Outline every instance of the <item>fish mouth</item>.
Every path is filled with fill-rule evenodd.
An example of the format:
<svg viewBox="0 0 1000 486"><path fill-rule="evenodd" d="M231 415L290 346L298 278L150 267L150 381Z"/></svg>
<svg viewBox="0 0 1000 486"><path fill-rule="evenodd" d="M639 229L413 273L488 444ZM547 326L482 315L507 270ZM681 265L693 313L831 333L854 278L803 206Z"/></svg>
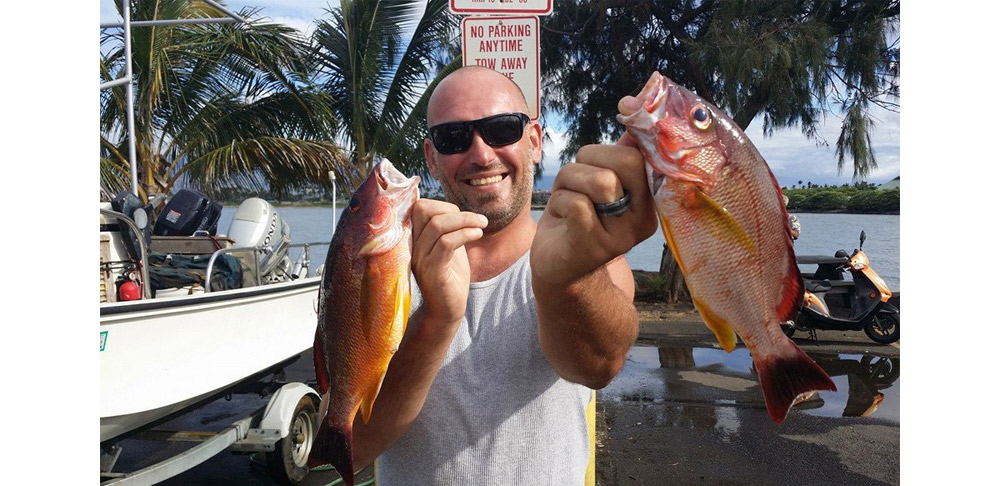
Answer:
<svg viewBox="0 0 1000 486"><path fill-rule="evenodd" d="M419 196L419 184L422 179L418 176L407 177L396 169L388 159L383 159L377 167L376 178L383 195L391 199L396 210L398 221L405 221L409 219L412 208Z"/></svg>
<svg viewBox="0 0 1000 486"><path fill-rule="evenodd" d="M667 121L683 116L686 111L686 106L679 86L655 70L636 98L641 102L641 108L630 116L618 115L618 120L627 126L635 138L645 145L647 153L661 155L646 161L653 169L649 176L655 194L665 183L664 178L701 185L707 185L706 174L702 174L697 167L686 161L695 156L710 144L682 147L675 144L665 145L660 133Z"/></svg>

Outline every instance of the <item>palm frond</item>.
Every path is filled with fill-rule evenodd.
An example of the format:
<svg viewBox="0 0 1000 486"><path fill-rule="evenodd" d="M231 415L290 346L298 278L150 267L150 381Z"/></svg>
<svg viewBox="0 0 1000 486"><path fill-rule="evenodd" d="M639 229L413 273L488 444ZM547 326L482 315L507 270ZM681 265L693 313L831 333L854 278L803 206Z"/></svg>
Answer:
<svg viewBox="0 0 1000 486"><path fill-rule="evenodd" d="M319 183L329 187L328 171L340 168L350 163L340 148L331 142L314 141L275 137L260 137L231 143L189 161L184 167L187 176L199 187L215 190L232 185L250 188L255 190L280 189L307 183Z"/></svg>

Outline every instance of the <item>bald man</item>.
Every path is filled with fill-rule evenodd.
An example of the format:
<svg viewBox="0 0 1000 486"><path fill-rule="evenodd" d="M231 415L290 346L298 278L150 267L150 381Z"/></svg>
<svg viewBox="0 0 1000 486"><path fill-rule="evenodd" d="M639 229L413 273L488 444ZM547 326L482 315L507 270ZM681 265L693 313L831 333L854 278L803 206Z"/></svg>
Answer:
<svg viewBox="0 0 1000 486"><path fill-rule="evenodd" d="M428 170L440 184L449 202L422 199L414 206L412 268L417 287L413 313L401 345L392 360L368 425L358 419L354 425L354 464L359 468L378 458L376 470L378 485L584 484L590 458L587 417L596 390L607 385L621 369L638 332L638 318L633 304L634 282L623 253L654 233L657 225L640 153L627 138L616 145L586 146L577 153L576 163L560 168L546 210L536 225L530 214L534 167L542 158L542 127L528 118L524 95L510 79L487 68L465 67L443 79L432 94L427 109L428 136L423 145ZM621 103L633 112L631 97Z"/></svg>

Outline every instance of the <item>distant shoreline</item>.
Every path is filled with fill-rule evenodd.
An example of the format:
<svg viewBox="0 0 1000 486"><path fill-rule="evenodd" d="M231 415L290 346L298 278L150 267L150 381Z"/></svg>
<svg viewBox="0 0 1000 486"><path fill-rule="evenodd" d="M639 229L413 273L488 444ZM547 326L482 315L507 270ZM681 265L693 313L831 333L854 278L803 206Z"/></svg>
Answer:
<svg viewBox="0 0 1000 486"><path fill-rule="evenodd" d="M871 212L867 213L857 212L850 212L846 210L840 210L818 211L813 210L807 211L794 211L789 211L790 214L842 214L871 215L900 215L900 211L886 212ZM330 207L330 202L276 202L268 201L276 207ZM544 211L545 205L531 204L531 210ZM240 201L225 201L221 203L225 206L238 206ZM336 207L341 208L345 206L347 202L338 202Z"/></svg>

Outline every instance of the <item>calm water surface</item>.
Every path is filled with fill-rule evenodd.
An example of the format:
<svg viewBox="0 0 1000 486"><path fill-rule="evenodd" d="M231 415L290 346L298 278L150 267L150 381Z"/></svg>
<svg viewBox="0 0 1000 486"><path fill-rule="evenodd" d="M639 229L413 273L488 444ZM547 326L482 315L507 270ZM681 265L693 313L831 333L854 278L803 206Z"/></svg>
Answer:
<svg viewBox="0 0 1000 486"><path fill-rule="evenodd" d="M798 255L820 255L833 256L838 249L844 249L849 253L858 247L860 231L864 230L867 236L864 248L870 259L872 266L894 291L900 290L899 226L900 215L872 215L796 213L802 225L802 234L796 242L795 250ZM279 207L280 216L291 226L293 243L330 242L333 228L332 216L329 207ZM659 269L664 239L660 231L638 245L625 255L633 269L655 271ZM228 206L223 208L219 226L219 232L226 232L237 208ZM326 245L311 248L312 268L315 268L325 260L327 250ZM542 211L536 210L531 213L536 220L541 216ZM293 251L293 258L298 255L298 251ZM802 270L812 270L804 266Z"/></svg>

